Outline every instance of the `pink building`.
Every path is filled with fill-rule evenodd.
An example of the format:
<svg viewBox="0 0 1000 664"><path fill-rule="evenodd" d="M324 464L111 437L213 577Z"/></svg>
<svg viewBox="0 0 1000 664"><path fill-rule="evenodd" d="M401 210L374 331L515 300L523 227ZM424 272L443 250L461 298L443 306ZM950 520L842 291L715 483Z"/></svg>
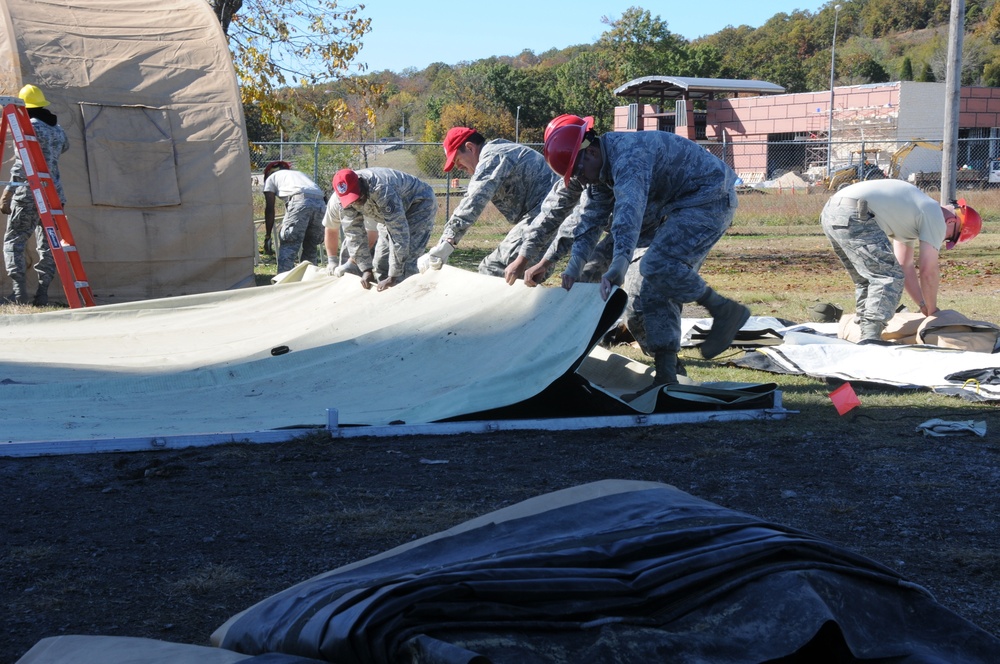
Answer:
<svg viewBox="0 0 1000 664"><path fill-rule="evenodd" d="M636 98L636 103L616 108L614 126L615 131L654 130L673 131L711 147L748 183L773 177L780 172L796 171L808 179L820 179L828 170L865 160L887 169L892 154L909 140L942 141L946 92L944 83L897 82L835 87L831 114L831 91L784 94L781 87L764 82L676 77L645 77L628 82L614 91L618 96ZM958 165L984 171L1000 154L1000 88L965 87L961 90ZM899 178L919 170L940 172L940 154L929 151L917 159L908 158ZM662 112L668 99L676 104L675 110ZM660 104L641 103L656 98Z"/></svg>

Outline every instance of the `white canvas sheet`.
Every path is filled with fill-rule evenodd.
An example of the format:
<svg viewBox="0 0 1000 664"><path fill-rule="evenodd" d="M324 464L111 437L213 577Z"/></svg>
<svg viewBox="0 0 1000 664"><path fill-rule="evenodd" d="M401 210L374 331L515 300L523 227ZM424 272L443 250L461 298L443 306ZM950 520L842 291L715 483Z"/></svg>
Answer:
<svg viewBox="0 0 1000 664"><path fill-rule="evenodd" d="M265 287L50 313L0 317L0 441L49 441L259 431L286 427L326 425L326 408L338 408L340 424L424 423L517 403L540 392L586 353L605 307L596 285L580 283L571 290L506 285L503 280L448 267L409 279L384 292L362 290L356 277L328 278ZM287 354L272 355L272 349L288 346Z"/></svg>
<svg viewBox="0 0 1000 664"><path fill-rule="evenodd" d="M848 381L863 381L905 388L928 388L936 392L958 395L971 400L989 400L1000 399L1000 386L974 381L948 380L946 376L962 371L1000 369L1000 355L995 354L960 351L921 345L882 346L878 345L859 345L843 340L799 332L785 332L783 345L758 349L790 373L802 373L813 376L837 378Z"/></svg>

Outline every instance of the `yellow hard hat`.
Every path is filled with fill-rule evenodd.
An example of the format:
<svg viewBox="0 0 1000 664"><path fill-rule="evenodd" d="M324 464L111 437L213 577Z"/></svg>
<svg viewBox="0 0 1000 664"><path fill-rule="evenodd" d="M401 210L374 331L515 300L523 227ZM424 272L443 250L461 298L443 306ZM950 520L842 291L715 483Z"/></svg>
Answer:
<svg viewBox="0 0 1000 664"><path fill-rule="evenodd" d="M40 108L48 106L50 103L45 97L41 89L34 85L28 84L21 88L18 96L24 101L27 108Z"/></svg>

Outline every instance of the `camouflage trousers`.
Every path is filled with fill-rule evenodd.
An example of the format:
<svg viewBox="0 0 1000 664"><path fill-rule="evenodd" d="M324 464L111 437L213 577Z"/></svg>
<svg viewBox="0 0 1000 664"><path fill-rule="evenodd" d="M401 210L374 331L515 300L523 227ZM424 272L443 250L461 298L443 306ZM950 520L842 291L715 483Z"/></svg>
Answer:
<svg viewBox="0 0 1000 664"><path fill-rule="evenodd" d="M652 356L660 352L676 352L680 349L682 308L684 303L696 301L704 293L707 285L698 273L707 255L731 224L737 205L735 192L728 196L700 206L673 210L656 229L647 249L636 249L622 287L630 297L624 316L625 325L646 354Z"/></svg>
<svg viewBox="0 0 1000 664"><path fill-rule="evenodd" d="M895 256L891 241L872 217L862 219L858 216L857 203L853 199L832 197L827 203L821 215L822 228L830 241L834 251L848 272L855 286L856 309L860 322L884 323L892 318L901 299L904 287L904 273Z"/></svg>
<svg viewBox="0 0 1000 664"><path fill-rule="evenodd" d="M404 264L404 273L397 277L397 283L419 272L417 265L417 260L426 250L433 228L437 205L432 200L433 205L420 210L407 216L409 235L407 244L408 256ZM380 281L388 276L393 240L385 224L379 223L378 228L379 235L372 253L373 272Z"/></svg>
<svg viewBox="0 0 1000 664"><path fill-rule="evenodd" d="M55 275L55 263L38 214L34 203L23 204L15 201L12 208L4 235L3 251L7 275L14 281L24 281L27 270L26 249L28 240L33 234L39 259L34 266L40 284L49 284Z"/></svg>
<svg viewBox="0 0 1000 664"><path fill-rule="evenodd" d="M277 271L281 273L292 269L299 261L299 256L301 251L301 259L317 265L318 247L324 241L325 233L323 222L326 207L322 198L309 198L299 195L290 197L286 203L284 218L279 232L280 244L277 261Z"/></svg>
<svg viewBox="0 0 1000 664"><path fill-rule="evenodd" d="M532 219L523 219L512 227L500 244L490 254L483 258L477 269L480 274L503 277L506 267L518 257L525 238L527 229ZM529 265L533 265L540 259L540 255L528 256Z"/></svg>

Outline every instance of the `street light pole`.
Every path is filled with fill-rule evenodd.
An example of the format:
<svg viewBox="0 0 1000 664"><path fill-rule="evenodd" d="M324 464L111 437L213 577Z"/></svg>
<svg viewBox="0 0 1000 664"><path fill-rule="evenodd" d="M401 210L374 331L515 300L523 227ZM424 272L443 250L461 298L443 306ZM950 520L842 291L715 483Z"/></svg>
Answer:
<svg viewBox="0 0 1000 664"><path fill-rule="evenodd" d="M831 50L830 81L830 98L828 128L828 145L827 168L827 178L831 177L831 173L833 146L832 138L833 136L833 121L835 97L834 85L835 69L835 52L837 28L839 13L842 5L839 4L834 5L835 14L835 18Z"/></svg>
<svg viewBox="0 0 1000 664"><path fill-rule="evenodd" d="M516 110L515 131L515 143L519 143L519 116L521 108L521 105L518 105Z"/></svg>

